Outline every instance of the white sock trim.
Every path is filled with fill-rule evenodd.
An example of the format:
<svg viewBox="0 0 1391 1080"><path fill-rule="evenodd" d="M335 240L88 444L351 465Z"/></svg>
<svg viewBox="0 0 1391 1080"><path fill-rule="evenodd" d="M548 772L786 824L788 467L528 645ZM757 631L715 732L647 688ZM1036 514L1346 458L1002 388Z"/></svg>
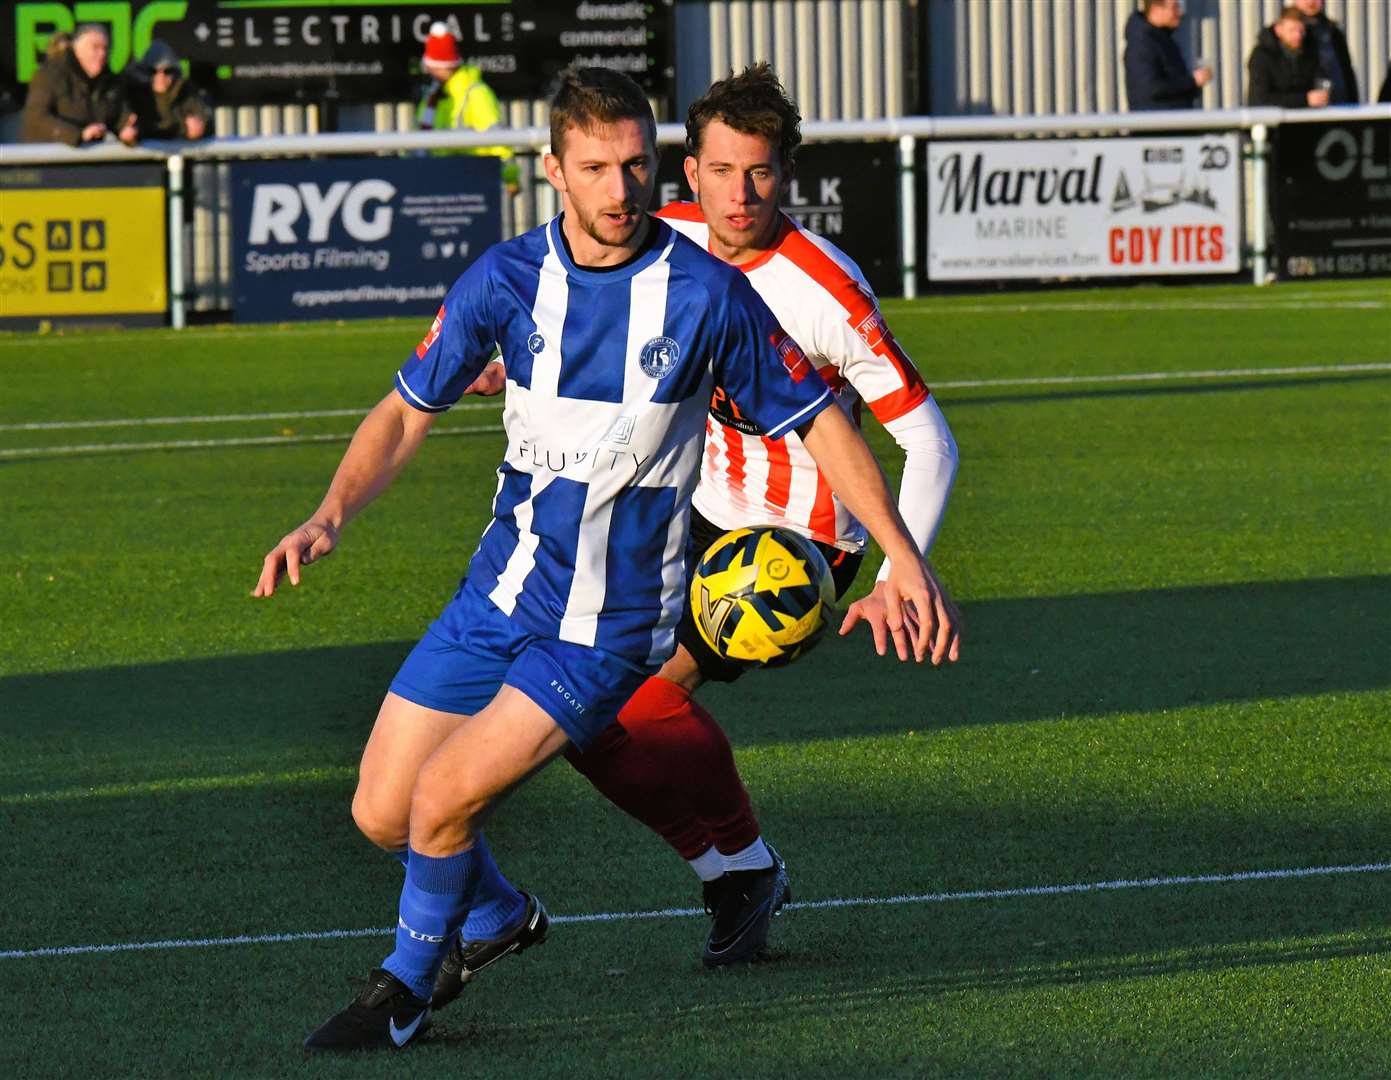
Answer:
<svg viewBox="0 0 1391 1080"><path fill-rule="evenodd" d="M694 859L686 860L702 881L712 881L722 876L725 871L725 859L713 845Z"/></svg>
<svg viewBox="0 0 1391 1080"><path fill-rule="evenodd" d="M763 838L759 836L753 843L739 852L721 855L725 872L748 870L765 869L773 865L773 858Z"/></svg>

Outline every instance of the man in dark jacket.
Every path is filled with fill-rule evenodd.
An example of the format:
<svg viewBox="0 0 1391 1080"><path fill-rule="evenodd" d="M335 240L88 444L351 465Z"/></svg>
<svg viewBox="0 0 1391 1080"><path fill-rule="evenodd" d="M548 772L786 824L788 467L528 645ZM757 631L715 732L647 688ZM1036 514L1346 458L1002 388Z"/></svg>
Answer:
<svg viewBox="0 0 1391 1080"><path fill-rule="evenodd" d="M1126 25L1124 62L1127 97L1131 111L1195 108L1203 86L1212 79L1212 70L1206 66L1190 70L1173 35L1184 15L1183 0L1142 0L1141 9L1131 15Z"/></svg>
<svg viewBox="0 0 1391 1080"><path fill-rule="evenodd" d="M170 46L163 41L154 40L141 60L128 70L126 91L131 107L135 114L139 137L143 139L196 140L210 133L210 109L193 84L184 77L178 57Z"/></svg>
<svg viewBox="0 0 1391 1080"><path fill-rule="evenodd" d="M137 138L133 117L125 102L120 81L107 67L110 44L105 28L89 23L77 28L68 48L49 58L35 74L31 82L23 111L21 139L27 142L62 142L74 147L104 139L108 133L116 134L124 143L133 144Z"/></svg>
<svg viewBox="0 0 1391 1080"><path fill-rule="evenodd" d="M1273 25L1262 30L1248 60L1249 77L1247 103L1251 106L1274 106L1286 108L1321 107L1329 104L1329 91L1315 84L1319 76L1316 56L1303 48L1306 31L1305 22L1299 9L1292 5L1285 7Z"/></svg>
<svg viewBox="0 0 1391 1080"><path fill-rule="evenodd" d="M1320 76L1329 82L1330 104L1360 104L1358 85L1345 35L1340 27L1324 13L1324 0L1290 0L1303 16L1306 27L1303 49L1316 57Z"/></svg>

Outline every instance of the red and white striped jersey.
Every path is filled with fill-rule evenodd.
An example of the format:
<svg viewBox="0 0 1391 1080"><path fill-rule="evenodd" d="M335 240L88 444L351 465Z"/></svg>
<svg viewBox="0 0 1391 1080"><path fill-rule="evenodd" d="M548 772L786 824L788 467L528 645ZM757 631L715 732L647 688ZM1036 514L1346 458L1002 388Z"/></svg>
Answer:
<svg viewBox="0 0 1391 1080"><path fill-rule="evenodd" d="M819 370L848 414L858 423L862 401L881 423L896 419L923 403L930 391L886 325L873 294L855 263L833 244L783 216L774 246L740 267L782 326ZM701 475L692 503L711 522L727 530L755 523L783 527L851 552L864 549L867 531L833 494L795 431L778 440L768 439L719 386L712 397ZM710 232L697 204L673 202L657 215L708 250Z"/></svg>

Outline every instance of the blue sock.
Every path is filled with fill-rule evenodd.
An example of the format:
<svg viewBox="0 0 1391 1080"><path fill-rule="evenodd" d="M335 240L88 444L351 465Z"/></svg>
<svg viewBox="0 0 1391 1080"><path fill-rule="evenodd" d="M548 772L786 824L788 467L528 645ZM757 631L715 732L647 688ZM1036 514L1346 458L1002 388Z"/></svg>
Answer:
<svg viewBox="0 0 1391 1080"><path fill-rule="evenodd" d="M450 946L452 938L466 918L479 878L479 845L466 851L442 858L430 857L410 849L401 895L395 949L382 965L420 997L429 1000L437 971ZM483 858L492 865L485 848Z"/></svg>
<svg viewBox="0 0 1391 1080"><path fill-rule="evenodd" d="M504 936L520 924L525 915L526 902L522 894L508 882L494 863L484 838L480 834L473 850L480 852L480 858L473 902L463 926L463 937L468 941L493 940Z"/></svg>
<svg viewBox="0 0 1391 1080"><path fill-rule="evenodd" d="M408 867L409 855L409 847L400 850L389 852L391 856L399 861L404 868Z"/></svg>

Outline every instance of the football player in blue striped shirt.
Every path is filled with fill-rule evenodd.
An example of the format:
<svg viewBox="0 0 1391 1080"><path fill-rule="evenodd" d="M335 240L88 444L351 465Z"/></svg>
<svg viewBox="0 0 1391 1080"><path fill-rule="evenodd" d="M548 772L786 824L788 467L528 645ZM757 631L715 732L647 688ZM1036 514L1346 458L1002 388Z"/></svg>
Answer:
<svg viewBox="0 0 1391 1080"><path fill-rule="evenodd" d="M718 382L773 439L796 429L829 482L891 558L889 627L921 658L930 650L941 602L875 460L816 372L742 276L645 212L656 176L655 122L641 89L624 75L588 67L566 72L552 107L547 177L562 195L563 213L547 224L488 250L453 286L426 337L397 373L394 387L361 423L318 509L266 556L254 595L271 596L283 575L297 586L302 567L332 552L345 525L388 486L421 445L435 417L459 399L498 349L507 368L506 449L489 524L455 596L404 662L386 695L365 750L353 810L357 825L378 845L398 853L406 866L394 948L362 993L308 1036L311 1051L407 1046L429 1026L434 982L447 957L473 971L544 938L548 918L538 900L513 888L495 865L482 833L483 822L506 794L571 744L583 748L606 728L639 685L670 655L684 599L684 552L711 390Z"/></svg>

